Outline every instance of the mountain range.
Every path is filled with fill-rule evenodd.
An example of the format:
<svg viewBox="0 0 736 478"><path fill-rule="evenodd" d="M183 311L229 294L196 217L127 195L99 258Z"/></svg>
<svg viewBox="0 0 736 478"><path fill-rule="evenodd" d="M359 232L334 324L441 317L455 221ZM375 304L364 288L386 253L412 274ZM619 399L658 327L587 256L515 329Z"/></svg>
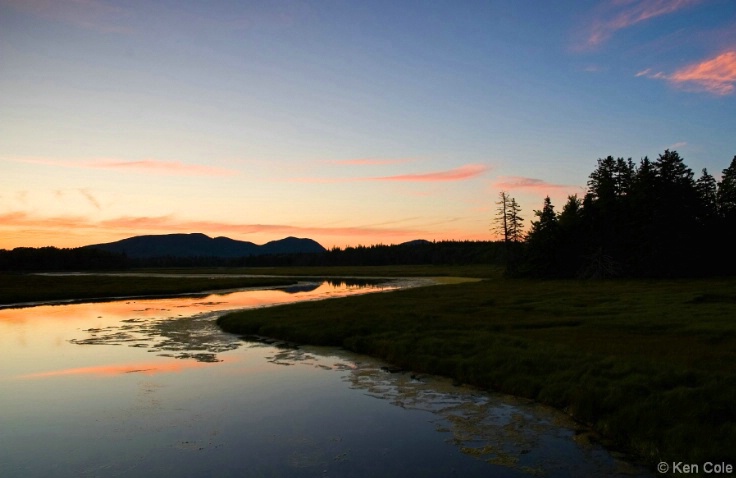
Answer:
<svg viewBox="0 0 736 478"><path fill-rule="evenodd" d="M201 233L184 234L146 235L132 237L115 242L89 245L84 248L95 248L117 253L124 253L131 258L174 257L211 257L230 258L274 254L313 253L321 253L327 250L313 239L290 237L260 245L251 242L235 240L227 237L219 237L213 238Z"/></svg>

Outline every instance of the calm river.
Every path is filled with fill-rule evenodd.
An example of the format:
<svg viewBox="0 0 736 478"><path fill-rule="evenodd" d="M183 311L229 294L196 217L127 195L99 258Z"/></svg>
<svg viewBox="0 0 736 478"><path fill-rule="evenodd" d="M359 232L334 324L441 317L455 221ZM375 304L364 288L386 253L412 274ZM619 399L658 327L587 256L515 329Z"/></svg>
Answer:
<svg viewBox="0 0 736 478"><path fill-rule="evenodd" d="M396 285L370 286L317 282L287 289L255 290L165 299L134 299L106 302L50 305L0 310L0 477L38 477L155 476L159 477L296 476L322 477L425 476L649 476L608 452L562 414L530 402L456 386L443 379L404 372L391 373L385 363L339 350L247 342L219 330L213 321L226 310L389 290Z"/></svg>

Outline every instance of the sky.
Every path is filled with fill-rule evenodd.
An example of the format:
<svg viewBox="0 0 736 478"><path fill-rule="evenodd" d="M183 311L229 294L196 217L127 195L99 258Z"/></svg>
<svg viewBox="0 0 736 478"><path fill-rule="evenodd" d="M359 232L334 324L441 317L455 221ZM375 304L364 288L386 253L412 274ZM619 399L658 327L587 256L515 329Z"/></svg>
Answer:
<svg viewBox="0 0 736 478"><path fill-rule="evenodd" d="M571 0L551 2L527 0L426 1L290 0L248 1L0 0L0 248L56 246L71 247L114 241L135 235L197 232L260 243L291 236L312 238L326 247L400 243L411 240L491 240L499 192L506 191L520 203L527 228L548 195L559 211L570 194L582 196L597 160L606 156L655 159L667 149L678 151L697 176L704 167L718 179L736 153L736 2L732 0Z"/></svg>

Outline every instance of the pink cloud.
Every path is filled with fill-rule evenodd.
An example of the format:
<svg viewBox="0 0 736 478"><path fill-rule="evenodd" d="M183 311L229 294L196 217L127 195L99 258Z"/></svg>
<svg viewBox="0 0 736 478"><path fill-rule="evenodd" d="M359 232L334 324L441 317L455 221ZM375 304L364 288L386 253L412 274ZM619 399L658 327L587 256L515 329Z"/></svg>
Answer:
<svg viewBox="0 0 736 478"><path fill-rule="evenodd" d="M670 14L701 2L703 0L610 0L602 5L589 27L584 47L594 48L606 41L617 31L660 16Z"/></svg>
<svg viewBox="0 0 736 478"><path fill-rule="evenodd" d="M471 164L450 170L426 173L409 174L390 176L372 178L368 178L369 180L384 181L397 181L420 182L455 181L470 179L480 175L486 171L487 167L483 165Z"/></svg>
<svg viewBox="0 0 736 478"><path fill-rule="evenodd" d="M357 181L384 181L407 182L437 182L458 181L471 179L480 175L489 169L485 165L473 164L463 166L449 170L424 173L417 173L376 177L333 178L299 178L289 179L289 181L307 183L335 183Z"/></svg>
<svg viewBox="0 0 736 478"><path fill-rule="evenodd" d="M635 76L665 80L677 86L691 89L695 91L703 91L722 96L732 94L736 88L736 50L730 50L709 59L682 68L671 74L660 72L653 72L649 69L640 72Z"/></svg>
<svg viewBox="0 0 736 478"><path fill-rule="evenodd" d="M35 164L39 164L64 167L87 169L118 170L150 174L194 176L225 176L238 174L238 171L234 170L203 165L187 164L177 161L164 161L148 159L147 160L127 161L111 159L101 159L88 161L76 160L63 160L59 161L48 159L18 159L14 161Z"/></svg>
<svg viewBox="0 0 736 478"><path fill-rule="evenodd" d="M726 52L715 57L697 64L686 67L677 71L670 77L670 81L679 84L695 84L712 93L720 95L725 95L733 93L736 80L736 50Z"/></svg>
<svg viewBox="0 0 736 478"><path fill-rule="evenodd" d="M575 186L556 184L550 183L540 179L515 176L506 176L498 179L493 185L493 187L503 190L516 190L521 189L545 192L551 190L569 190L575 188Z"/></svg>

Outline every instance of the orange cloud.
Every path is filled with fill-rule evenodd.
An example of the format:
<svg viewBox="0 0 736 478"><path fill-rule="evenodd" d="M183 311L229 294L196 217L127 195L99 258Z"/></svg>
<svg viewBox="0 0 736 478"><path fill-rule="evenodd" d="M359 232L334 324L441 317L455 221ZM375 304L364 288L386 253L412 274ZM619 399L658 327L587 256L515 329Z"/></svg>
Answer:
<svg viewBox="0 0 736 478"><path fill-rule="evenodd" d="M383 224L347 226L341 227L297 226L278 224L239 224L205 221L180 220L171 215L154 217L140 216L127 216L96 222L80 216L36 217L23 212L14 212L0 215L0 229L12 230L17 229L41 231L58 231L59 235L67 233L62 231L94 230L98 237L103 230L106 236L116 236L110 240L140 234L202 232L212 235L235 234L239 235L265 233L272 235L289 235L306 237L319 236L366 236L379 237L388 235L402 237L412 237L430 232L412 228L385 227ZM86 244L96 242L88 237ZM15 247L1 243L0 247Z"/></svg>
<svg viewBox="0 0 736 478"><path fill-rule="evenodd" d="M102 226L106 228L145 231L169 231L180 232L203 231L217 231L217 234L230 233L242 234L265 233L305 236L317 234L322 235L353 236L376 235L384 235L388 233L394 235L415 235L418 231L412 229L386 228L378 226L317 227L309 227L275 224L237 224L206 221L180 221L170 216L160 217L123 217L100 222Z"/></svg>
<svg viewBox="0 0 736 478"><path fill-rule="evenodd" d="M151 173L169 175L200 176L222 176L238 174L238 171L210 166L186 164L178 161L143 160L133 161L126 161L110 159L104 159L89 161L80 161L66 160L58 161L47 159L14 159L14 161L35 164L40 164L61 167L88 169L119 170L150 174Z"/></svg>
<svg viewBox="0 0 736 478"><path fill-rule="evenodd" d="M55 229L75 228L88 222L83 216L62 216L47 218L35 218L24 212L12 212L0 215L0 227L21 227L25 228L34 227L41 227ZM93 227L89 223L87 227Z"/></svg>
<svg viewBox="0 0 736 478"><path fill-rule="evenodd" d="M470 179L483 173L487 170L487 166L476 164L472 164L449 170L427 173L409 174L371 178L368 180L385 181L398 181L421 182L456 181Z"/></svg>
<svg viewBox="0 0 736 478"><path fill-rule="evenodd" d="M603 5L590 25L584 47L595 48L607 40L617 31L660 16L670 14L700 2L703 0L610 0Z"/></svg>
<svg viewBox="0 0 736 478"><path fill-rule="evenodd" d="M660 72L655 73L648 69L637 73L636 77L642 77L665 80L675 85L690 88L696 91L706 91L718 95L728 95L734 92L736 83L736 50L730 50L710 59L680 69L671 74Z"/></svg>
<svg viewBox="0 0 736 478"><path fill-rule="evenodd" d="M493 187L503 190L514 190L523 189L543 192L551 190L568 190L576 187L575 186L555 184L539 179L515 176L506 176L498 179L493 185Z"/></svg>

